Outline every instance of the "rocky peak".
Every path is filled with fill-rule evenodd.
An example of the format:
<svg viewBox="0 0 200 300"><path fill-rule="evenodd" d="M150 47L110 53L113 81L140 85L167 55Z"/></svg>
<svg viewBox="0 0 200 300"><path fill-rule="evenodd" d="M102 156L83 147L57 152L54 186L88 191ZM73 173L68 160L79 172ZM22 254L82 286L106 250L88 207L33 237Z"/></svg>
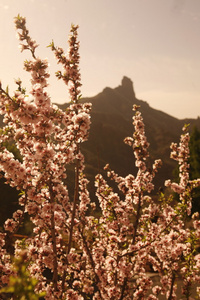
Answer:
<svg viewBox="0 0 200 300"><path fill-rule="evenodd" d="M121 85L124 87L129 88L133 88L133 83L131 79L125 76L122 78Z"/></svg>
<svg viewBox="0 0 200 300"><path fill-rule="evenodd" d="M121 85L116 88L118 92L119 92L130 99L131 97L131 99L135 98L135 94L133 86L133 84L132 80L125 76L122 78Z"/></svg>

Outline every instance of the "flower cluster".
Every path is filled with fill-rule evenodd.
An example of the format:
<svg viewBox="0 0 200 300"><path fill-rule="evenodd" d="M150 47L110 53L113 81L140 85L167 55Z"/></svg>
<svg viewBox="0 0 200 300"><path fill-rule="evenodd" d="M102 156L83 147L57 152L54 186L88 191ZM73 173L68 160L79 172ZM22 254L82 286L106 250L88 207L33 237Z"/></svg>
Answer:
<svg viewBox="0 0 200 300"><path fill-rule="evenodd" d="M25 70L31 74L31 90L29 94L25 93L18 81L18 88L12 97L0 86L0 103L5 125L0 134L0 169L9 184L22 192L18 202L23 208L15 213L12 218L7 220L4 225L5 233L5 240L12 236L11 242L13 249L11 254L19 252L21 244L13 238L23 221L25 215L28 215L34 226L34 233L33 238L27 238L26 242L28 256L35 259L29 266L30 272L40 281L35 289L46 291L47 299L52 294L59 298L61 292L66 290L65 283L61 290L62 282L68 274L64 274L67 264L66 252L70 252L71 248L65 241L72 237L73 228L71 224L73 219L75 224L78 212L73 213L73 200L69 194L66 182L66 171L69 164L75 163L78 168L77 177L82 187L84 180L79 177L84 169L84 159L80 149L80 144L87 140L90 123L90 103L79 104L72 94L72 103L65 112L53 105L46 89L48 85L47 81L49 77L47 60L42 60L36 56L35 51L36 45L30 37L26 25L25 18L18 16L15 20L23 50L27 49L31 51L33 59L24 63ZM2 254L3 260L2 265L4 270L2 275L3 285L7 282L10 275L9 254ZM18 160L6 148L4 143L9 141L14 140L22 158L22 162ZM78 55L77 50L77 42L71 37L70 48L70 59L76 65L75 59ZM87 195L84 188L80 196L81 205L79 210L81 215L88 203L86 199ZM53 273L53 284L47 284L48 280L43 273L46 269ZM77 82L77 75L75 71L70 73L70 80ZM77 27L73 27L73 35L77 36ZM76 91L76 97L80 94Z"/></svg>
<svg viewBox="0 0 200 300"><path fill-rule="evenodd" d="M63 49L60 47L55 47L55 46L53 41L49 46L54 51L57 62L62 64L63 68L63 72L59 71L56 74L57 78L59 79L63 79L66 85L70 84L69 91L70 96L72 102L77 103L78 100L81 95L80 89L81 85L80 81L81 75L80 77L79 62L80 58L79 53L79 43L77 34L78 26L72 25L71 28L70 34L68 39L69 47L68 51L68 55L65 54Z"/></svg>
<svg viewBox="0 0 200 300"><path fill-rule="evenodd" d="M200 221L197 213L189 219L191 212L191 190L200 184L200 179L190 181L188 160L189 154L189 135L185 128L178 145L173 143L171 157L179 162L180 183L175 183L168 180L164 184L179 195L178 201L162 193L158 197L152 196L154 178L161 164L161 160L156 160L150 168L148 162L149 152L143 119L138 106L134 105L135 114L133 118L134 131L133 136L125 139L125 143L132 147L137 171L135 175L129 174L124 177L118 175L106 165L108 181L100 173L95 178L96 194L101 212L95 210L96 204L91 201L88 189L88 181L84 174L84 157L81 151L81 143L87 140L90 124L90 104L80 102L79 43L77 39L77 26L72 26L69 42L69 50L67 54L52 42L50 46L54 52L57 60L63 67L63 72L57 72L57 76L69 86L71 102L65 112L52 103L47 91L49 74L48 69L48 62L37 57L35 52L37 45L31 38L27 29L25 18L19 16L14 20L18 31L22 50L30 50L33 59L25 62L25 70L31 74L31 89L28 95L21 85L21 80L16 81L18 88L12 97L0 84L0 112L4 117L5 126L0 130L0 169L9 185L20 190L19 203L20 207L4 225L4 229L0 234L0 281L1 293L9 292L14 300L20 287L20 295L30 295L35 299L42 295L47 299L69 299L80 300L84 299L103 300L142 299L155 300L164 295L168 300L177 299L177 279L182 279L182 295L189 299L193 285L197 286L195 296L200 297L200 256L198 252L200 233ZM26 217L33 225L32 235L22 237L17 234ZM14 140L21 157L20 161L5 147L6 143ZM66 177L69 166L74 166L74 179ZM149 273L150 271L159 277L159 284L155 283ZM69 192L68 184L71 180L74 185L74 193ZM116 189L109 185L110 179L116 185ZM11 258L15 256L15 265ZM30 284L30 290L25 286Z"/></svg>

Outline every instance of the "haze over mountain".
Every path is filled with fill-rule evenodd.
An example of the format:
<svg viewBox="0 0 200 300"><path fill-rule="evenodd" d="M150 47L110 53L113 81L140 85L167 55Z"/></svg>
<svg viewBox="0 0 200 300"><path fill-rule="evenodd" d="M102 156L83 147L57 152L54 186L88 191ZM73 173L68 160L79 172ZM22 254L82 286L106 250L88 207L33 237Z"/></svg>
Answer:
<svg viewBox="0 0 200 300"><path fill-rule="evenodd" d="M200 119L186 119L180 120L161 111L154 109L145 101L137 99L135 94L132 80L124 76L120 85L114 89L107 87L95 97L81 99L84 102L92 102L91 120L92 124L88 141L81 146L85 155L86 167L86 172L93 184L95 174L102 171L106 163L109 163L112 169L120 175L124 176L130 173L135 174L136 170L135 168L133 152L131 148L123 143L124 138L133 134L134 128L132 124L132 117L134 113L132 110L134 104L140 105L140 110L144 119L146 135L150 146L149 150L150 154L150 159L149 168L154 159L162 158L163 164L156 177L155 182L157 187L163 186L165 180L172 177L172 172L176 165L176 162L170 159L170 146L171 142L178 142L184 124L191 124L190 129L195 125L200 129ZM69 104L58 105L64 110Z"/></svg>
<svg viewBox="0 0 200 300"><path fill-rule="evenodd" d="M199 57L200 49L200 0L128 0L124 1L110 0L93 1L89 0L40 0L0 0L0 34L1 38L0 57L0 76L3 86L9 85L11 91L16 88L13 78L21 78L24 87L30 86L29 77L23 69L23 59L30 59L27 51L20 53L18 48L19 42L16 38L16 33L12 19L19 14L26 17L28 30L31 36L40 46L37 50L37 54L42 58L48 57L50 65L49 71L52 75L59 69L52 52L47 46L53 40L57 46L67 50L67 38L71 24L79 25L78 38L80 42L80 64L82 85L81 89L82 95L91 97L102 91L105 86L116 87L119 83L124 74L133 79L135 84L136 96L140 99L147 100L150 105L178 118L190 117L195 118L199 115L200 107L200 61ZM69 101L66 86L53 75L49 79L48 91L53 102L64 103Z"/></svg>

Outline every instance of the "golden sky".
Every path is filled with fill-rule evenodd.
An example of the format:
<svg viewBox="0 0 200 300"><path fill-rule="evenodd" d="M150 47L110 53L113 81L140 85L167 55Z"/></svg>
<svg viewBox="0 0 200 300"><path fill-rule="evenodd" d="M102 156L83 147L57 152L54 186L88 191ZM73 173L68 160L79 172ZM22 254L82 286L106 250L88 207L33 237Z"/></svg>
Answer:
<svg viewBox="0 0 200 300"><path fill-rule="evenodd" d="M56 45L67 49L67 38L71 23L79 24L80 52L81 57L82 89L83 96L93 96L99 93L107 86L114 88L119 85L124 74L133 81L137 98L147 101L152 107L163 111L178 118L194 117L200 116L200 0L0 0L0 78L4 86L9 85L11 90L14 89L13 80L19 77L23 80L24 84L28 85L29 75L23 69L23 60L30 57L28 52L20 53L14 27L13 18L19 13L27 18L27 25L31 35L40 45L36 54L42 58L48 57L52 77L49 81L50 85L48 90L53 102L62 103L68 101L68 95L66 87L53 76L59 68L54 61L54 57L50 49L46 47L53 39Z"/></svg>

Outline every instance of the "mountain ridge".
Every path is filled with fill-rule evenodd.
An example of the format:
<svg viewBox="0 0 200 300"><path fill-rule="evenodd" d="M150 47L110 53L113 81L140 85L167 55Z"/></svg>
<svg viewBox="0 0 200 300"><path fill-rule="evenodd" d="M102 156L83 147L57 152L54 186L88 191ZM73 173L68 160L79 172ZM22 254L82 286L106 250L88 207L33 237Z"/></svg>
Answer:
<svg viewBox="0 0 200 300"><path fill-rule="evenodd" d="M132 122L133 113L132 109L134 104L139 105L144 122L147 139L150 144L149 151L150 155L149 168L154 160L160 158L163 162L162 168L160 169L155 180L155 186L162 186L165 179L171 179L173 170L177 163L170 159L170 146L172 142L179 142L180 134L185 123L191 123L190 130L195 125L200 130L200 118L195 119L187 118L181 120L169 115L163 111L152 108L146 101L137 99L134 89L133 82L130 78L124 76L120 85L114 88L106 87L99 93L95 96L89 98L85 97L80 100L82 102L88 102L92 103L91 120L91 126L88 141L82 144L82 149L85 156L86 168L86 174L91 182L91 190L94 183L94 178L97 173L104 173L103 168L108 162L112 169L121 176L125 176L132 172L134 176L137 171L133 162L135 162L132 149L123 143L124 138L133 135L134 129ZM64 110L69 106L69 102L62 104L57 104L58 107ZM2 116L0 116L0 126L2 126Z"/></svg>
<svg viewBox="0 0 200 300"><path fill-rule="evenodd" d="M88 102L92 103L91 120L91 126L88 141L82 144L82 151L85 157L85 172L86 176L89 180L89 184L88 188L92 199L96 201L94 184L95 176L100 173L107 176L103 168L108 163L115 172L122 176L130 174L136 175L137 170L135 166L135 161L132 148L123 143L124 138L133 135L134 129L132 122L133 113L132 109L134 104L140 105L140 109L144 122L147 139L150 144L149 150L150 156L149 161L147 166L151 168L153 161L160 158L163 163L154 180L155 188L154 194L157 194L160 187L164 187L165 180L173 178L172 172L176 166L176 162L170 159L170 144L173 142L179 142L182 127L186 123L191 123L190 130L194 125L200 129L200 118L194 119L187 119L180 120L161 111L153 108L145 101L137 99L131 79L125 76L122 80L121 84L115 88L106 87L100 93L93 97L80 99L81 102ZM1 202L0 227L6 219L10 217L15 210L18 197L18 191L4 184L3 178L0 178L0 184ZM73 182L74 180L74 165L67 165L67 183L69 190L69 194L73 196L74 188ZM69 102L64 104L57 104L59 108L64 110L69 106ZM0 126L3 125L3 117L0 115Z"/></svg>
<svg viewBox="0 0 200 300"><path fill-rule="evenodd" d="M88 102L92 103L91 121L91 127L88 141L81 146L85 155L86 167L86 172L93 181L95 174L102 171L105 164L109 163L111 167L120 175L124 176L137 171L134 165L134 159L132 149L123 143L124 138L128 136L132 136L134 129L132 123L133 112L132 108L134 104L140 105L140 109L144 122L147 139L150 144L149 150L150 154L150 161L149 166L155 159L162 158L163 164L155 180L156 186L162 186L166 179L172 178L172 172L177 163L170 159L170 146L172 142L179 142L180 134L185 123L191 123L191 129L194 125L200 128L200 119L178 119L166 113L151 107L146 101L137 99L134 89L132 80L124 75L120 85L115 88L105 87L102 92L93 97L87 98L82 98L81 102ZM66 103L58 106L64 110L70 104Z"/></svg>

